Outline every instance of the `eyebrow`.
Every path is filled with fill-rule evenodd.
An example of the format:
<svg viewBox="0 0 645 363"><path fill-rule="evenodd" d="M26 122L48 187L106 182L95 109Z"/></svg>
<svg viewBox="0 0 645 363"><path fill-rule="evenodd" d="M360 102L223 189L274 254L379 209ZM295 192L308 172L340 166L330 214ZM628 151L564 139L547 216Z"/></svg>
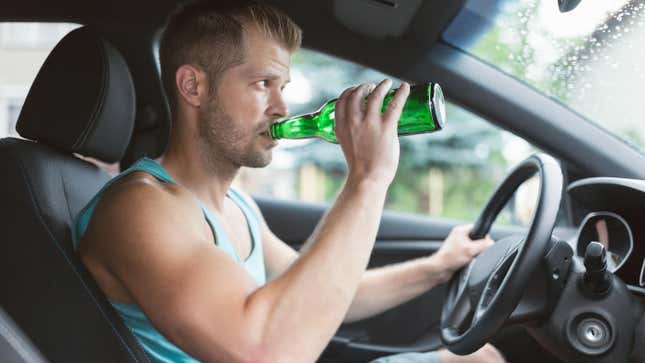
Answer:
<svg viewBox="0 0 645 363"><path fill-rule="evenodd" d="M270 80L276 80L281 78L280 75L270 72L259 72L252 74L253 79L254 78L262 78ZM290 83L291 79L287 78L284 84Z"/></svg>

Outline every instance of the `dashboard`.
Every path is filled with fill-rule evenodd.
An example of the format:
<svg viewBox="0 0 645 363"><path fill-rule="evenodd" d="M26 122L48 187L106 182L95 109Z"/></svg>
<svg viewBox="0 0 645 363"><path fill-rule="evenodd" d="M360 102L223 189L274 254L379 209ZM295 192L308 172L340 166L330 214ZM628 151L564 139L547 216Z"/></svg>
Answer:
<svg viewBox="0 0 645 363"><path fill-rule="evenodd" d="M584 257L585 251L588 244L593 241L603 244L607 252L607 268L624 282L631 291L645 295L645 180L602 177L584 179L571 183L567 190L570 196L575 220L580 221L575 240L575 255L580 258Z"/></svg>

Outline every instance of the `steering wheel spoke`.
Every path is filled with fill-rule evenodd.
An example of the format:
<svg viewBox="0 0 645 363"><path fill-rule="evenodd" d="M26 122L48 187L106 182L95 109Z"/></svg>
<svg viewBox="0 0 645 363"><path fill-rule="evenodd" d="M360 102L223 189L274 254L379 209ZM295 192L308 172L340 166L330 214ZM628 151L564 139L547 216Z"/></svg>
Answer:
<svg viewBox="0 0 645 363"><path fill-rule="evenodd" d="M474 310L469 294L467 292L467 285L468 279L472 266L472 262L467 267L460 270L456 276L458 283L451 284L451 290L446 306L448 307L447 320L448 325L459 331L465 331L469 326Z"/></svg>
<svg viewBox="0 0 645 363"><path fill-rule="evenodd" d="M476 323L484 314L488 309L491 304L493 299L497 296L500 289L504 283L510 269L517 257L519 246L515 246L511 251L507 253L490 275L487 281L480 298L475 309L473 319L473 323Z"/></svg>

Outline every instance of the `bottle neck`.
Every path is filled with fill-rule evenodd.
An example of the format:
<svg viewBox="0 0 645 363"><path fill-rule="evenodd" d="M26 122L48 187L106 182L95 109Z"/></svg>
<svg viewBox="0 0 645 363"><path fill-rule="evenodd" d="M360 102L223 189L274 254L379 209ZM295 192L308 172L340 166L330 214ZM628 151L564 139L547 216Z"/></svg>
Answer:
<svg viewBox="0 0 645 363"><path fill-rule="evenodd" d="M292 136L294 126L300 125L299 129L305 124L315 117L319 112L315 112L313 113L303 114L291 117L285 120L275 124L271 125L269 130L270 136L274 139L293 138L293 134Z"/></svg>

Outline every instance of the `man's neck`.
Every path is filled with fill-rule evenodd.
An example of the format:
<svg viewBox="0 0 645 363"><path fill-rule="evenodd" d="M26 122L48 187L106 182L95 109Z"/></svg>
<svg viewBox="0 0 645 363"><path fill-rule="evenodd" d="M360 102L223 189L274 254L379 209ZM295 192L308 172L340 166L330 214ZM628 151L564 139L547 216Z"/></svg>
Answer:
<svg viewBox="0 0 645 363"><path fill-rule="evenodd" d="M180 142L171 136L168 148L164 154L161 164L177 183L189 189L202 201L219 212L223 210L224 199L239 169L226 160L220 159L215 156L208 157L202 153L197 140Z"/></svg>

